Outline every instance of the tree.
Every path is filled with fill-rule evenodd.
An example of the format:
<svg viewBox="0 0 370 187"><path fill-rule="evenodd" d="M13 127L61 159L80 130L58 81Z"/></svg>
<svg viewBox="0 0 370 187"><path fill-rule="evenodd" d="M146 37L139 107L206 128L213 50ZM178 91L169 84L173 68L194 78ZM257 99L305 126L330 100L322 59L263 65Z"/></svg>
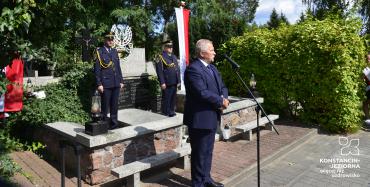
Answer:
<svg viewBox="0 0 370 187"><path fill-rule="evenodd" d="M0 17L0 69L2 69L9 64L14 57L19 55L25 57L32 53L30 48L31 44L29 40L27 39L27 35L32 18L32 14L29 8L35 7L36 3L32 0L26 1L19 1L21 0L14 1L10 1L2 0L0 3L1 14Z"/></svg>
<svg viewBox="0 0 370 187"><path fill-rule="evenodd" d="M256 10L259 4L258 0L241 0L240 2L239 0L239 5L236 5L239 7L237 11L238 11L239 14L243 15L243 18L249 23L250 23L254 20L255 16Z"/></svg>
<svg viewBox="0 0 370 187"><path fill-rule="evenodd" d="M32 14L29 8L36 7L36 3L32 0L24 1L19 0L13 1L0 0L0 5L1 12L0 17L0 69L4 69L7 65L11 65L11 60L17 57L30 58L35 52L31 46L31 42L28 40L27 35L32 18ZM1 71L0 76L0 94L3 94L6 90L6 86L8 82L6 79L3 71Z"/></svg>
<svg viewBox="0 0 370 187"><path fill-rule="evenodd" d="M300 23L304 22L306 19L306 15L302 12L298 21L296 22Z"/></svg>
<svg viewBox="0 0 370 187"><path fill-rule="evenodd" d="M288 25L290 24L286 16L281 12L280 17L280 25L282 23Z"/></svg>
<svg viewBox="0 0 370 187"><path fill-rule="evenodd" d="M280 23L280 18L278 14L277 13L275 8L274 7L270 16L270 20L267 23L269 29L274 29L279 27Z"/></svg>
<svg viewBox="0 0 370 187"><path fill-rule="evenodd" d="M26 0L16 0L10 1L0 0L2 12L0 19L0 32L1 45L0 54L6 54L10 51L20 51L23 56L28 55L28 60L32 59L34 64L51 65L59 68L66 67L73 62L78 61L81 53L81 47L75 43L75 37L80 34L82 29L87 28L101 41L103 33L109 29L113 23L125 23L132 26L134 47L145 47L147 60L151 57L158 48L161 38L161 32L171 32L172 39L177 38L177 32L174 23L175 14L174 7L178 6L178 1L146 0L126 0L92 1L70 0L59 1L55 0L42 1ZM256 9L258 5L258 0L189 0L187 7L192 10L190 26L192 42L200 37L213 39L217 46L230 37L242 34L246 27L247 23L253 20ZM11 17L15 17L13 23L8 23ZM2 59L9 55L1 55ZM13 29L10 33L7 28Z"/></svg>
<svg viewBox="0 0 370 187"><path fill-rule="evenodd" d="M347 13L350 6L350 3L354 1L352 0L302 0L303 3L307 5L309 9L316 18L322 19L327 15L331 13L337 14L343 17L345 17Z"/></svg>
<svg viewBox="0 0 370 187"><path fill-rule="evenodd" d="M277 13L275 8L274 7L270 16L270 20L267 23L267 28L271 29L275 29L279 27L282 24L290 25L288 24L290 24L288 20L285 15L281 12L280 15L280 17Z"/></svg>
<svg viewBox="0 0 370 187"><path fill-rule="evenodd" d="M161 40L166 40L168 37L168 27L171 21L174 20L175 10L174 12L174 7L178 7L179 5L177 1L167 1L163 2L162 0L152 0L151 3L151 9L152 13L154 16L154 23L158 25L163 25L163 39Z"/></svg>
<svg viewBox="0 0 370 187"><path fill-rule="evenodd" d="M363 28L364 26L365 32L366 34L370 34L370 0L364 0L360 1L360 7L359 12L362 16L364 25Z"/></svg>
<svg viewBox="0 0 370 187"><path fill-rule="evenodd" d="M242 1L230 0L226 1L216 0L195 0L189 2L187 6L191 11L190 26L189 24L190 36L190 53L194 55L195 43L198 39L204 38L212 40L216 50L221 46L221 45L232 37L242 35L248 28L248 22L254 18L255 9L258 5L258 0L248 1L246 0ZM169 34L176 44L177 43L177 26L172 22L169 26ZM253 7L245 7L250 4ZM175 46L175 51L178 51L176 45Z"/></svg>

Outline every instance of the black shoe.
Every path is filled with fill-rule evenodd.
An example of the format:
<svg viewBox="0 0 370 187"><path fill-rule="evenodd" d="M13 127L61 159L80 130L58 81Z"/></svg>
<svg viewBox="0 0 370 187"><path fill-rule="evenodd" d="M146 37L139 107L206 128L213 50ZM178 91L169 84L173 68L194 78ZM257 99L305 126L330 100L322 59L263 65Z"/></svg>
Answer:
<svg viewBox="0 0 370 187"><path fill-rule="evenodd" d="M169 117L173 117L176 116L176 113L172 114L170 114Z"/></svg>
<svg viewBox="0 0 370 187"><path fill-rule="evenodd" d="M109 128L109 130L112 130L118 128L118 125L111 125Z"/></svg>
<svg viewBox="0 0 370 187"><path fill-rule="evenodd" d="M212 182L206 183L205 186L208 187L223 187L225 186L221 183L219 183L214 181Z"/></svg>

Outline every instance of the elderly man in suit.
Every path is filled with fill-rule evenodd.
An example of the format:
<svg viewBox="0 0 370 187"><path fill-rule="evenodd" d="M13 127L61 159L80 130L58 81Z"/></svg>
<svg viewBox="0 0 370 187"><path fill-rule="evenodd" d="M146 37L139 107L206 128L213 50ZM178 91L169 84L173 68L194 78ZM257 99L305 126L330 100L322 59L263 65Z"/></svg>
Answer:
<svg viewBox="0 0 370 187"><path fill-rule="evenodd" d="M188 126L191 148L192 148L191 157L191 165L192 187L223 187L223 185L214 181L210 175L212 160L212 156L216 131L220 121L222 110L226 109L229 104L228 95L228 91L224 84L219 72L212 63L216 54L212 43L210 40L202 39L196 42L196 53L198 58L187 67L184 80L186 89L186 97L184 113L184 124Z"/></svg>

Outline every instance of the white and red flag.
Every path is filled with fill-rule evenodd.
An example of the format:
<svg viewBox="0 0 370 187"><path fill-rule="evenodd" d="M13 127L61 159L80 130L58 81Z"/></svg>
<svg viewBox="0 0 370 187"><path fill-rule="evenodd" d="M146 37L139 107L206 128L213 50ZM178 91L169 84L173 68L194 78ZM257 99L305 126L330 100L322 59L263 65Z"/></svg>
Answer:
<svg viewBox="0 0 370 187"><path fill-rule="evenodd" d="M6 86L6 93L1 96L0 99L0 112L16 112L22 110L23 106L23 69L24 65L22 60L19 58L15 58L10 65L6 66L5 69L5 73L6 77L10 82L11 83ZM0 116L1 119L3 117L1 116Z"/></svg>
<svg viewBox="0 0 370 187"><path fill-rule="evenodd" d="M180 74L181 80L181 90L185 90L184 83L184 74L186 67L189 63L189 24L190 10L183 8L184 4L182 4L179 8L175 8L177 23L178 32L179 52L179 56L180 64L179 62L181 76Z"/></svg>

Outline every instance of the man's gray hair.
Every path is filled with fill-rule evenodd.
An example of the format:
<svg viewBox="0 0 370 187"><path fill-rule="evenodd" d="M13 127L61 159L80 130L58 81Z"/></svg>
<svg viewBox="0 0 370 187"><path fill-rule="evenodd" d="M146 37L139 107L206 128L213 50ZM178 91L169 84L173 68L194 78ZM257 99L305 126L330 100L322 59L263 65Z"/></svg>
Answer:
<svg viewBox="0 0 370 187"><path fill-rule="evenodd" d="M197 41L196 46L196 52L195 50L197 57L201 57L200 54L200 53L208 50L208 44L209 44L213 45L212 41L211 41L207 39L201 39Z"/></svg>

